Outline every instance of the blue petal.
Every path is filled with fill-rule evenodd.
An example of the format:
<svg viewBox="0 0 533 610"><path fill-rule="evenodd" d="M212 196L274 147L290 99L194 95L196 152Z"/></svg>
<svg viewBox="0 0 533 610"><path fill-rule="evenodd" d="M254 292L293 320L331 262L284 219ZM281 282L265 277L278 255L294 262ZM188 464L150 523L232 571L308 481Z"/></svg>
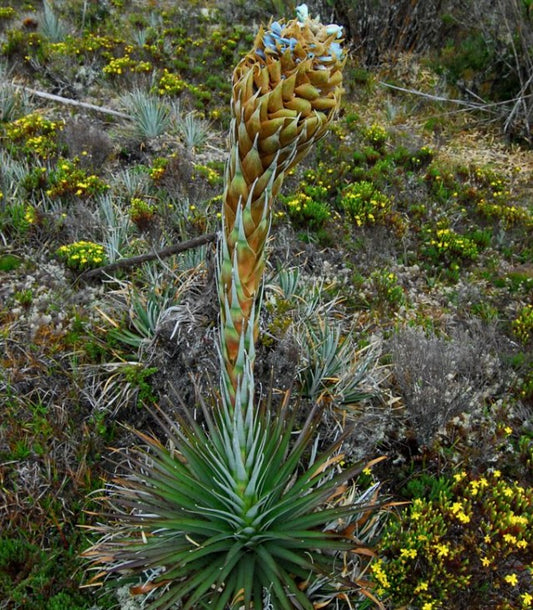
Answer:
<svg viewBox="0 0 533 610"><path fill-rule="evenodd" d="M330 45L330 51L337 59L341 59L342 57L342 48L340 44L335 42Z"/></svg>
<svg viewBox="0 0 533 610"><path fill-rule="evenodd" d="M269 34L271 33L266 33L263 38L263 42L265 46L271 48L271 49L275 49L276 47L274 38Z"/></svg>
<svg viewBox="0 0 533 610"><path fill-rule="evenodd" d="M281 35L282 31L282 28L279 22L275 21L271 24L270 29L276 34Z"/></svg>

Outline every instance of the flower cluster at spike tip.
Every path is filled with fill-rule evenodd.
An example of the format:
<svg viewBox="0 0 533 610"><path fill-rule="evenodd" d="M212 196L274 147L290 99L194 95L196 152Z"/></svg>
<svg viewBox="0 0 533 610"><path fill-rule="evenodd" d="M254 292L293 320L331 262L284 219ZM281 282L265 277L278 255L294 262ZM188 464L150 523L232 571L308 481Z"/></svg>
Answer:
<svg viewBox="0 0 533 610"><path fill-rule="evenodd" d="M269 29L263 33L262 41L265 48L257 48L255 52L261 59L265 60L267 55L281 56L288 50L291 54L294 53L299 42L297 38L291 35L291 31L286 29L280 22L274 21L269 24ZM338 42L329 41L328 48L328 54L322 54L321 45L311 42L304 57L298 57L299 53L296 53L296 62L298 63L304 59L317 59L315 68L326 69L327 64L336 61L343 60L342 45ZM297 6L297 25L301 28L308 26L311 32L315 33L320 20L317 16L315 20L309 18L308 8L306 4ZM335 24L325 26L326 35L331 39L338 39L342 37L342 27ZM325 27L320 25L321 30Z"/></svg>

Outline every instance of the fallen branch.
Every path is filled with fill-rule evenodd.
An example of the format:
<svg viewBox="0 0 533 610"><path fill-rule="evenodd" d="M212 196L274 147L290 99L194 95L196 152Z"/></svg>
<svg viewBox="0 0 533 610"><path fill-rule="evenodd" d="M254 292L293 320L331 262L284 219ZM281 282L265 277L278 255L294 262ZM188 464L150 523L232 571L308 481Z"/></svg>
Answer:
<svg viewBox="0 0 533 610"><path fill-rule="evenodd" d="M124 113L108 108L99 106L85 102L83 102L38 90L33 89L17 84L12 84L15 88L20 89L32 95L45 99L61 103L75 106L107 114L114 116L131 120L130 116Z"/></svg>
<svg viewBox="0 0 533 610"><path fill-rule="evenodd" d="M395 90L415 95L429 99L433 101L438 101L452 103L465 106L472 108L478 108L484 105L482 104L471 103L464 100L449 98L444 97L426 93L418 90L409 89L381 81L379 81L379 84L385 87Z"/></svg>
<svg viewBox="0 0 533 610"><path fill-rule="evenodd" d="M379 84L385 87L402 92L411 94L435 101L446 102L464 106L468 109L485 111L490 112L494 108L516 102L532 96L533 94L521 95L514 98L498 102L485 102L479 103L429 94L418 90L410 89L405 88L381 81L379 81ZM528 84L532 80L529 79Z"/></svg>
<svg viewBox="0 0 533 610"><path fill-rule="evenodd" d="M107 265L83 272L78 278L78 280L86 280L105 273L109 273L118 269L124 269L157 259L162 259L189 249L201 246L208 243L213 242L217 239L217 233L213 232L168 247L158 251L123 259Z"/></svg>

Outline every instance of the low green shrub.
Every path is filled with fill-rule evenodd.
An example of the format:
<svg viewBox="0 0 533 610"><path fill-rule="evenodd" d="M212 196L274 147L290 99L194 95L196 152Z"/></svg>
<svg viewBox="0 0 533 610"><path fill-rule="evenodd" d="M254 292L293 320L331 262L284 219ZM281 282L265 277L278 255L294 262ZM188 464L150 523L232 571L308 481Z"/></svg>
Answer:
<svg viewBox="0 0 533 610"><path fill-rule="evenodd" d="M377 189L371 182L365 181L360 181L348 185L344 190L340 199L340 207L351 217L358 227L384 222L385 218L392 208L392 203L391 198Z"/></svg>

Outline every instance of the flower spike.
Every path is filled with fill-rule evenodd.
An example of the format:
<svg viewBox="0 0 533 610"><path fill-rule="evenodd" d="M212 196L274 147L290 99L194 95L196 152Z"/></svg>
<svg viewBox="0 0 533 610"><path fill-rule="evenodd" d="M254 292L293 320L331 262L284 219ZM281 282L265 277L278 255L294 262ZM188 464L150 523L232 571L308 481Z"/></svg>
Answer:
<svg viewBox="0 0 533 610"><path fill-rule="evenodd" d="M342 29L335 24L325 25L309 17L308 5L302 4L297 9L297 18L287 22L273 21L265 28L261 27L251 50L237 66L233 74L232 117L230 132L230 152L226 170L223 203L223 230L219 261L219 296L221 304L221 349L224 370L222 384L231 384L221 395L230 397L230 407L234 408L239 375L244 355L237 352L244 349L253 368L253 343L257 337L258 315L252 316L257 304L265 261L265 246L271 222L273 200L280 190L285 173L305 156L315 142L324 136L339 108L342 91L342 70L345 60L341 44ZM235 337L235 331L243 337L242 342Z"/></svg>

